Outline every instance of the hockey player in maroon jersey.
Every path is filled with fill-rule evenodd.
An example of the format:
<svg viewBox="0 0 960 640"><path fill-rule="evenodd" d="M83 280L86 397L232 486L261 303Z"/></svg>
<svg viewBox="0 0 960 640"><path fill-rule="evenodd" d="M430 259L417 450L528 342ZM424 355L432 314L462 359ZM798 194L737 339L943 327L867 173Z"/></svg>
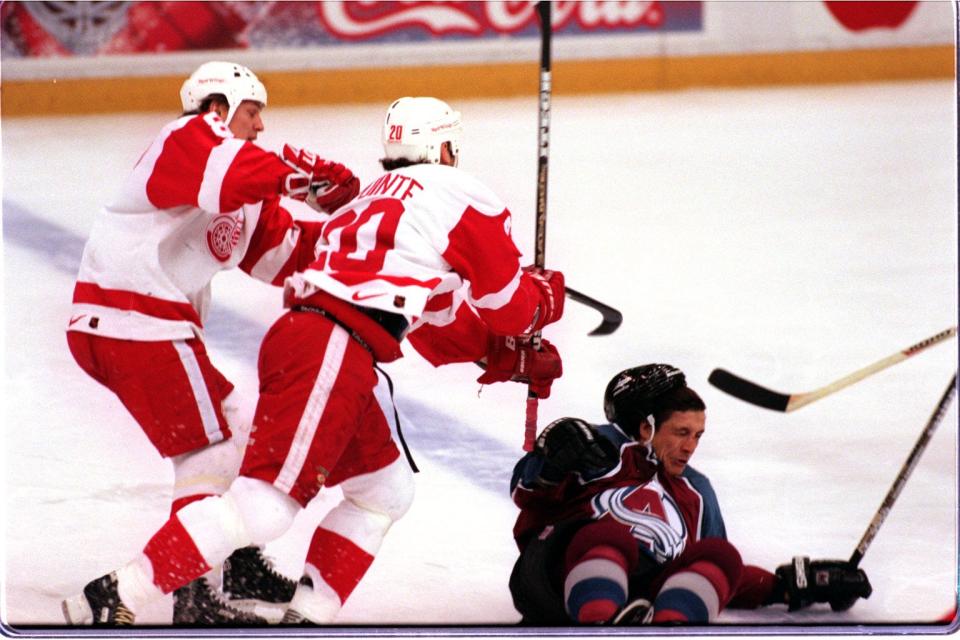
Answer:
<svg viewBox="0 0 960 640"><path fill-rule="evenodd" d="M160 454L174 463L173 513L205 496L222 494L236 476L242 453L230 438L237 425L239 404L231 394L234 386L212 365L204 346L203 331L210 300L211 281L215 273L238 266L252 276L275 285L310 262L323 223L295 220L281 204L282 196L306 201L318 211L329 212L356 194L360 184L348 169L287 146L282 158L253 144L264 127L260 113L268 101L265 87L249 69L229 62L211 62L201 65L185 82L180 93L185 114L164 127L122 184L119 196L98 214L83 253L67 330L68 347L82 369L117 395ZM175 594L174 623L214 623L234 620L239 614L223 604L203 577ZM257 549L247 550L232 558L227 578L236 586L253 569L266 569ZM248 589L237 589L237 597L259 596ZM288 600L295 586L281 585Z"/></svg>
<svg viewBox="0 0 960 640"><path fill-rule="evenodd" d="M688 468L690 460L705 429L705 404L685 383L684 374L670 365L656 364L627 369L610 380L605 395L605 413L612 424L596 426L572 417L550 423L539 436L535 450L518 461L512 484L514 502L522 509L513 531L521 554L511 575L510 588L523 624L553 625L613 623L620 624L707 624L725 607L751 608L780 603L794 610L816 602L829 602L834 609L844 609L873 591L864 572L841 561L812 561L801 557L778 568L775 574L756 566L744 565L736 548L727 541L715 494L704 476Z"/></svg>
<svg viewBox="0 0 960 640"><path fill-rule="evenodd" d="M315 262L286 280L285 303L289 309L266 333L259 357L260 394L250 440L239 475L226 493L187 505L170 518L131 563L86 585L83 593L63 602L68 622L115 625L132 621L140 606L178 588L210 569L239 547L269 542L288 530L295 516L325 486L339 485L345 498L321 521L307 549L303 574L284 623L330 623L370 566L390 526L408 510L413 497L412 473L396 445L374 391L377 381L376 364L400 358L400 341L412 330L417 348L435 365L473 360L485 363L484 382L512 380L531 383L544 397L561 370L558 351L547 341L535 352L523 338L562 317L565 284L562 273L522 267L510 233L511 212L485 185L457 168L462 127L459 113L437 98L400 98L389 107L383 128L384 174L337 211L324 227Z"/></svg>

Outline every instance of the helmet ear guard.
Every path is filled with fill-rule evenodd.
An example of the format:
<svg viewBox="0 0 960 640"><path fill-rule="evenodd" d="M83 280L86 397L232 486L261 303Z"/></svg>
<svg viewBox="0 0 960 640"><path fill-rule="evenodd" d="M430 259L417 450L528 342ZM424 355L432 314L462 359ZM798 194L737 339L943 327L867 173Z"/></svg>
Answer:
<svg viewBox="0 0 960 640"><path fill-rule="evenodd" d="M220 61L213 61L202 64L183 84L180 91L181 102L185 112L199 109L204 100L211 95L220 94L226 98L228 105L228 113L225 123L229 124L241 103L246 100L254 101L265 107L267 103L267 93L265 87L251 70L239 64Z"/></svg>
<svg viewBox="0 0 960 640"><path fill-rule="evenodd" d="M668 364L648 364L624 370L615 375L607 385L604 396L604 412L607 420L631 432L638 428L640 422L655 412L657 399L667 393L686 385L685 377L682 371Z"/></svg>
<svg viewBox="0 0 960 640"><path fill-rule="evenodd" d="M413 163L425 163L438 164L441 160L441 149L444 143L449 143L456 163L460 154L460 141L463 129L460 113L452 109L447 103L432 97L403 97L394 101L387 110L382 132L382 140L386 160L405 159Z"/></svg>

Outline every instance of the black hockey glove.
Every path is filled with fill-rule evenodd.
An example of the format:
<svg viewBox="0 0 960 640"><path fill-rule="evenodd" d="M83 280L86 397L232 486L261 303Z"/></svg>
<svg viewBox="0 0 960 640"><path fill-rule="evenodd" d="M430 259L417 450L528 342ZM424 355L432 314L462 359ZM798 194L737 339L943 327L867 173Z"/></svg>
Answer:
<svg viewBox="0 0 960 640"><path fill-rule="evenodd" d="M775 571L779 582L778 587L784 590L784 598L791 612L818 602L829 603L833 611L844 611L850 608L858 598L868 598L873 591L868 578L863 570L851 566L848 562L840 560L817 560L811 561L808 557L796 556L792 563L782 565Z"/></svg>
<svg viewBox="0 0 960 640"><path fill-rule="evenodd" d="M562 418L549 424L538 437L535 448L544 458L544 466L540 476L547 482L558 483L567 473L574 472L591 475L599 475L616 466L620 458L618 448L611 442L597 433L592 425L582 420L574 418Z"/></svg>

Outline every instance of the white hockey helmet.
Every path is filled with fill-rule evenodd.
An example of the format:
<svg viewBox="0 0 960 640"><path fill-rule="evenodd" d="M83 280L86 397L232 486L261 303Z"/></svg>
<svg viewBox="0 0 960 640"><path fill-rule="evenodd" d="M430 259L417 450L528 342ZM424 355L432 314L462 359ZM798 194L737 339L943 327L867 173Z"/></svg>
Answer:
<svg viewBox="0 0 960 640"><path fill-rule="evenodd" d="M182 85L180 94L184 112L199 109L204 99L213 94L221 94L226 97L228 105L226 124L230 123L236 111L244 100L251 100L267 106L267 93L265 87L251 70L239 64L219 61L203 63Z"/></svg>
<svg viewBox="0 0 960 640"><path fill-rule="evenodd" d="M460 113L452 109L447 103L432 97L402 97L393 102L387 111L383 127L382 138L386 159L405 159L415 162L439 163L442 143L449 142L455 159L459 160L460 148L460 141L463 131Z"/></svg>

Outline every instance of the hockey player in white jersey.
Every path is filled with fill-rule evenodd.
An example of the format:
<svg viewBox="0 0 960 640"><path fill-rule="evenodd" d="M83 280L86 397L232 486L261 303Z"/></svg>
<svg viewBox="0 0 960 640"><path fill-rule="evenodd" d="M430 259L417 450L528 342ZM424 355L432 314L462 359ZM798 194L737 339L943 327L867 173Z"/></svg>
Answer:
<svg viewBox="0 0 960 640"><path fill-rule="evenodd" d="M91 610L98 624L114 625L130 620L144 604L189 582L226 558L234 549L275 539L290 527L295 516L325 486L340 485L345 499L323 518L310 543L300 583L284 623L331 623L373 561L387 531L409 508L413 495L413 476L395 443L373 392L377 379L374 365L401 357L400 342L411 330L418 349L433 363L487 361L484 381L515 380L531 383L544 394L561 370L558 353L547 340L539 352L510 337L531 333L561 318L565 290L562 273L520 267L520 253L510 236L510 212L499 198L480 182L457 168L461 129L460 114L435 98L400 98L389 107L383 131L385 173L334 214L324 227L315 262L286 281L285 302L290 310L273 325L264 339L259 358L260 394L250 441L238 478L224 495L189 504L170 518L145 546L143 553L122 568L90 583L82 594L64 601L66 613Z"/></svg>
<svg viewBox="0 0 960 640"><path fill-rule="evenodd" d="M160 454L173 462L175 480L171 513L205 496L222 494L236 476L242 453L230 438L237 425L239 405L232 394L233 386L212 364L204 347L203 328L209 305L211 280L217 272L238 266L253 277L276 285L311 261L322 222L296 221L281 204L281 195L306 201L319 211L330 212L357 194L359 182L346 167L286 146L282 158L253 144L264 128L261 113L267 102L266 88L248 68L230 62L210 62L200 66L184 83L181 92L184 115L165 125L122 184L118 197L98 214L85 247L74 292L67 332L68 347L82 369L117 395ZM220 623L247 619L222 602L202 577L176 593L173 621L178 624ZM240 597L265 595L253 582L243 579L255 569L267 569L257 549L247 549L232 558L228 575ZM280 599L292 596L293 582L281 586Z"/></svg>

